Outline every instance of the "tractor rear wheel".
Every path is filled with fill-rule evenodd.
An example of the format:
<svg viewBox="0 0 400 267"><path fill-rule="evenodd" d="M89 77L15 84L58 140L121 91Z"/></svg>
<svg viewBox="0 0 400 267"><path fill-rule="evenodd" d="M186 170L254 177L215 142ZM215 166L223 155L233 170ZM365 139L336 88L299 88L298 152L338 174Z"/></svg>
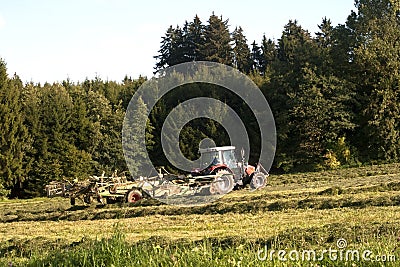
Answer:
<svg viewBox="0 0 400 267"><path fill-rule="evenodd" d="M267 180L266 175L260 172L255 172L257 173L253 173L252 178L251 176L250 187L253 189L260 189L266 186Z"/></svg>
<svg viewBox="0 0 400 267"><path fill-rule="evenodd" d="M226 170L221 170L217 172L218 178L214 179L216 180L211 184L210 189L210 193L213 194L217 193L218 194L226 194L233 190L235 184L233 176L233 174Z"/></svg>
<svg viewBox="0 0 400 267"><path fill-rule="evenodd" d="M143 198L142 193L138 190L132 190L128 192L126 196L126 202L129 203L134 203L142 199Z"/></svg>

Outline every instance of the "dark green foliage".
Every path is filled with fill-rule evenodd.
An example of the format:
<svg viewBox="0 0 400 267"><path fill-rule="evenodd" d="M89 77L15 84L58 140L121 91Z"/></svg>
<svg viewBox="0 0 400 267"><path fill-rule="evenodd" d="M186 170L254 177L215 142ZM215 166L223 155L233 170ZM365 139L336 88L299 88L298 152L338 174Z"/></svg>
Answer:
<svg viewBox="0 0 400 267"><path fill-rule="evenodd" d="M56 84L52 85L47 84L37 92L26 92L30 95L27 101L26 110L32 111L27 116L27 121L33 141L31 154L29 156L32 161L31 171L28 174L29 178L25 184L29 190L38 192L48 182L55 179L84 177L91 169L91 155L83 149L88 149L90 137L89 123L86 117L86 110L83 102L77 102L75 107L71 97L65 87ZM38 88L31 87L32 90L37 90Z"/></svg>
<svg viewBox="0 0 400 267"><path fill-rule="evenodd" d="M8 77L6 71L7 71L5 62L0 58L0 127L1 131L0 136L0 184L7 189L17 189L26 178L26 162L25 153L30 141L27 129L24 123L24 115L22 111L22 98L21 94L23 85L19 77L15 75L12 79Z"/></svg>
<svg viewBox="0 0 400 267"><path fill-rule="evenodd" d="M161 47L159 51L159 55L154 57L158 60L156 67L155 66L156 71L165 67L171 64L172 64L172 59L174 47L173 48L175 38L174 33L175 31L171 24L171 26L168 29L165 36L163 37L162 38Z"/></svg>
<svg viewBox="0 0 400 267"><path fill-rule="evenodd" d="M93 80L87 80L80 84L74 84L68 80L58 83L42 85L29 83L24 86L16 75L13 79L3 76L0 92L3 100L1 105L2 115L2 138L3 142L1 153L2 164L0 182L7 190L11 190L11 196L18 197L42 195L44 185L53 180L69 179L85 179L90 175L98 175L105 171L109 174L116 170L123 171L127 170L122 148L122 125L126 107L135 91L145 80L142 76L137 80L125 78L122 85L115 82L103 81L97 77ZM152 136L148 132L149 148L152 143ZM151 124L147 128L151 131Z"/></svg>
<svg viewBox="0 0 400 267"><path fill-rule="evenodd" d="M154 165L168 167L169 171L178 171L172 168L164 155L163 147L161 145L161 131L164 126L166 132L175 132L179 133L179 146L183 154L189 159L193 160L198 158L199 142L205 138L210 138L220 145L229 145L229 139L223 127L217 122L213 120L204 118L195 119L199 113L195 110L186 111L181 108L176 108L177 105L195 97L206 97L210 96L223 102L227 102L238 99L232 98L230 93L226 89L208 84L198 83L194 83L178 87L171 91L162 98L151 111L150 118L151 124L154 128L153 136L154 146L149 149L150 157ZM167 116L174 108L177 115L177 119L164 125L164 122ZM185 121L190 120L184 126L180 132L177 126L177 120ZM175 155L171 155L172 148L164 146L164 150L169 154L172 159ZM224 111L213 110L215 116L218 112L222 121ZM176 142L168 136L165 136L166 140L174 144ZM179 74L177 74L177 79L179 79Z"/></svg>
<svg viewBox="0 0 400 267"><path fill-rule="evenodd" d="M123 140L127 163L130 171L134 176L138 176L143 175L142 172L143 168L142 164L146 158L146 151L142 148L145 148L147 143L149 150L153 144L151 132L153 128L150 123L150 120L146 117L147 112L147 108L141 97L139 97L134 99L134 102L131 103L132 107L127 111L127 115L124 122L124 139ZM146 122L146 127L147 133L141 132L145 129L141 123ZM146 138L141 139L144 133Z"/></svg>
<svg viewBox="0 0 400 267"><path fill-rule="evenodd" d="M188 43L187 46L187 55L188 61L199 61L204 60L201 50L205 43L204 30L205 26L202 23L199 17L196 15L192 22L191 22L187 28L187 32L185 41Z"/></svg>
<svg viewBox="0 0 400 267"><path fill-rule="evenodd" d="M367 159L393 161L398 161L400 157L400 89L399 85L400 51L400 28L399 13L400 9L398 1L383 0L369 1L360 0L355 2L359 12L354 15L354 29L356 33L356 45L353 50L354 56L354 71L354 82L357 86L358 95L357 99L362 107L360 122L362 129L361 133L365 138L365 143L359 144L367 153L363 153Z"/></svg>
<svg viewBox="0 0 400 267"><path fill-rule="evenodd" d="M268 71L270 71L272 67L273 62L276 60L277 54L277 49L275 43L275 42L270 39L267 39L265 35L264 35L262 39L261 47L262 53L262 57L260 67L260 72L263 74L267 75Z"/></svg>
<svg viewBox="0 0 400 267"><path fill-rule="evenodd" d="M264 85L269 87L266 92L275 113L278 135L278 152L276 158L276 166L284 170L295 169L302 170L306 169L313 170L321 168L333 168L338 167L342 164L348 164L354 151L350 151L345 137L354 134L355 118L353 103L355 94L352 83L341 77L335 76L334 67L331 57L332 44L331 33L332 29L329 20L324 19L316 38L312 38L310 34L295 22L289 20L278 42L277 58L272 64L272 72L271 83Z"/></svg>
<svg viewBox="0 0 400 267"><path fill-rule="evenodd" d="M212 13L208 21L208 24L205 28L204 34L205 38L205 43L201 50L205 60L210 61L216 62L227 65L232 65L233 60L233 56L231 42L231 36L229 32L228 25L228 20L223 21L222 16L220 18Z"/></svg>
<svg viewBox="0 0 400 267"><path fill-rule="evenodd" d="M252 45L251 43L251 51L250 55L251 61L252 64L251 69L256 72L262 72L263 67L264 63L264 60L263 60L261 48L257 45L256 41L253 41Z"/></svg>
<svg viewBox="0 0 400 267"><path fill-rule="evenodd" d="M175 28L171 25L162 39L159 54L155 57L157 61L155 68L155 73L169 66L185 62L198 61L204 60L217 62L228 65L233 65L234 54L231 41L232 41L228 26L228 20L224 20L212 14L208 21L208 25L203 25L199 17L196 15L191 23L185 22L182 28L178 26ZM240 30L242 36L238 36L239 45L236 49L240 51L239 65L247 70L250 63L247 53L248 47L244 36Z"/></svg>
<svg viewBox="0 0 400 267"><path fill-rule="evenodd" d="M191 61L190 58L195 56L196 48L192 43L187 40L188 30L188 26L186 23L184 31L178 25L175 29L171 26L169 27L163 40L161 43L161 47L159 51L160 55L155 57L158 61L155 68L157 73L157 71L166 67L189 61Z"/></svg>
<svg viewBox="0 0 400 267"><path fill-rule="evenodd" d="M233 49L234 57L234 66L240 71L245 73L249 73L252 63L251 64L251 59L250 50L247 44L247 40L245 36L244 37L243 28L239 27L235 29L236 30L232 33L232 37L234 45Z"/></svg>

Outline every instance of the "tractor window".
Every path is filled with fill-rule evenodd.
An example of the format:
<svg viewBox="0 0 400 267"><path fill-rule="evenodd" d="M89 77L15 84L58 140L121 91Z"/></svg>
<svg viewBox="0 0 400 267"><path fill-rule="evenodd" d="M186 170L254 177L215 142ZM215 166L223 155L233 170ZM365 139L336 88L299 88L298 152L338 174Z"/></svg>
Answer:
<svg viewBox="0 0 400 267"><path fill-rule="evenodd" d="M201 166L202 168L206 168L207 167L212 163L219 163L222 161L219 158L219 154L216 150L215 152L211 152L203 153L201 156L201 161L202 159Z"/></svg>
<svg viewBox="0 0 400 267"><path fill-rule="evenodd" d="M237 163L234 152L233 150L226 150L228 151L224 151L223 154L225 164L231 169L237 168Z"/></svg>

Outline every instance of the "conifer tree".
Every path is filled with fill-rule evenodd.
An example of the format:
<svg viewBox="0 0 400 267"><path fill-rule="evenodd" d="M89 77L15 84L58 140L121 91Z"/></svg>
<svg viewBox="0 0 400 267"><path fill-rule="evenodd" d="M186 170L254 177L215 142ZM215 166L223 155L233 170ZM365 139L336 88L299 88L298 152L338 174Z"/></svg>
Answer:
<svg viewBox="0 0 400 267"><path fill-rule="evenodd" d="M205 38L205 43L202 49L203 54L203 58L208 61L216 62L227 65L233 65L233 55L231 43L231 38L228 27L228 20L224 20L213 14L212 14L208 20L208 24L205 28L204 34Z"/></svg>
<svg viewBox="0 0 400 267"><path fill-rule="evenodd" d="M200 61L204 60L204 58L201 50L204 46L205 44L205 40L204 33L205 27L202 23L199 17L196 15L191 23L189 23L187 35L186 40L188 43L188 61Z"/></svg>
<svg viewBox="0 0 400 267"><path fill-rule="evenodd" d="M157 60L157 62L155 68L155 73L160 70L169 66L170 66L172 58L174 53L173 50L176 49L172 46L174 46L174 40L175 30L171 25L167 30L165 36L163 37L162 38L160 50L158 51L159 55L153 57Z"/></svg>
<svg viewBox="0 0 400 267"><path fill-rule="evenodd" d="M251 69L256 72L261 73L264 65L264 63L262 55L262 51L260 47L256 42L255 39L251 45L251 55L250 53L252 65Z"/></svg>
<svg viewBox="0 0 400 267"><path fill-rule="evenodd" d="M17 195L19 193L14 190L18 191L26 177L26 173L24 167L25 153L27 144L28 134L26 127L24 124L24 116L22 112L22 103L21 99L22 83L18 76L15 75L12 79L8 78L6 65L4 61L0 59L0 127L1 131L0 138L0 183L7 189L13 190L12 194Z"/></svg>
<svg viewBox="0 0 400 267"><path fill-rule="evenodd" d="M238 70L245 73L249 73L249 72L251 68L251 61L250 50L247 44L247 40L245 36L244 35L243 30L240 26L236 28L232 34L233 43L234 65Z"/></svg>
<svg viewBox="0 0 400 267"><path fill-rule="evenodd" d="M353 80L357 86L357 100L363 108L359 118L362 135L358 139L358 146L362 147L365 158L375 160L396 161L400 159L400 90L399 82L400 78L399 70L400 66L400 23L399 19L400 7L399 1L391 0L375 0L371 1L359 0L355 2L359 12L348 18L349 26L353 26L357 42L354 49L354 68L352 73Z"/></svg>
<svg viewBox="0 0 400 267"><path fill-rule="evenodd" d="M152 136L153 138L152 132L153 128L149 120L146 115L147 113L147 107L141 97L137 97L131 102L124 121L123 132L123 141L125 157L129 170L134 176L149 175L148 172L151 166L147 165L146 145L150 146L149 150L153 144ZM141 123L146 123L145 127Z"/></svg>
<svg viewBox="0 0 400 267"><path fill-rule="evenodd" d="M273 63L276 59L277 54L276 45L274 41L270 39L267 39L265 35L264 34L262 40L261 45L262 57L261 62L262 62L260 70L262 74L266 74L267 70L272 68Z"/></svg>

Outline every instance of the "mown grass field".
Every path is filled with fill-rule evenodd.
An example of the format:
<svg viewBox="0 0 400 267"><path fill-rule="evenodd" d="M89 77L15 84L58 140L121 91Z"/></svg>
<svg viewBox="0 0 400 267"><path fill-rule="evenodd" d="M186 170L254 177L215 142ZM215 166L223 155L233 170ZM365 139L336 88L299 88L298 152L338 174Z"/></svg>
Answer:
<svg viewBox="0 0 400 267"><path fill-rule="evenodd" d="M272 175L265 189L252 192L248 190L235 191L206 206L188 207L169 206L150 199L131 205L85 206L71 207L68 199L56 198L51 199L11 200L0 202L0 265L11 266L293 266L400 266L400 163L323 172L283 175ZM325 254L318 260L322 250L332 248L344 253L348 250L371 251L370 261L353 259L335 259ZM270 250L300 251L299 258L285 256L286 261L279 260L277 252L265 260L258 259L257 252L266 247ZM302 260L301 252L305 250L317 251L317 260ZM347 246L340 250L337 246L337 241L342 238L347 241Z"/></svg>

